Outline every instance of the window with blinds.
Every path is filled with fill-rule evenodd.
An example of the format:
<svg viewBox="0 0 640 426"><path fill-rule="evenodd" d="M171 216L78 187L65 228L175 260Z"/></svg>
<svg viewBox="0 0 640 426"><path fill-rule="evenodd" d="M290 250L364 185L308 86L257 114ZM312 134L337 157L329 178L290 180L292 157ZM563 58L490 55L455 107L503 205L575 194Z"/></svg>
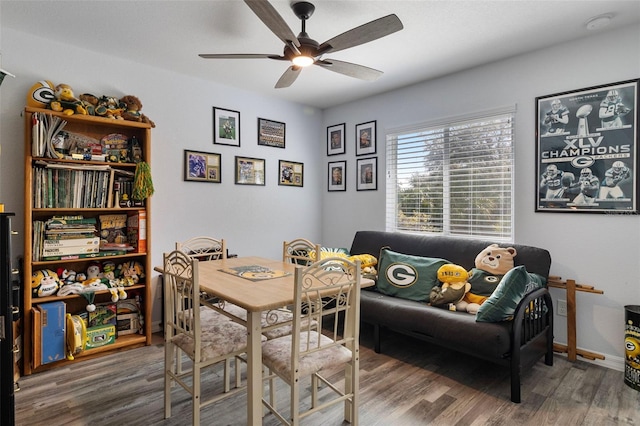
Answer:
<svg viewBox="0 0 640 426"><path fill-rule="evenodd" d="M386 230L438 234L501 241L513 241L513 175L514 153L514 108L506 111L492 112L472 117L460 118L393 131L387 134L387 173Z"/></svg>

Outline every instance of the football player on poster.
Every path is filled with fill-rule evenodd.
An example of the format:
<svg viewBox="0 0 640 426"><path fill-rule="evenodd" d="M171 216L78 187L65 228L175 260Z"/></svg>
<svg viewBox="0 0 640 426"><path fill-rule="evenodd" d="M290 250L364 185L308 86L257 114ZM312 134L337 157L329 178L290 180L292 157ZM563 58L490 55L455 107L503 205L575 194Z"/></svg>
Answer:
<svg viewBox="0 0 640 426"><path fill-rule="evenodd" d="M622 103L622 99L619 95L618 90L613 89L608 91L604 100L600 103L599 116L601 120L602 129L619 128L623 127L623 123L621 117L629 113L631 109L627 107Z"/></svg>
<svg viewBox="0 0 640 426"><path fill-rule="evenodd" d="M551 164L546 167L546 171L542 174L542 178L540 184L541 189L546 187L546 192L545 199L559 199L563 198L565 190L565 185L563 185L563 175L566 173L561 170L560 171L555 164Z"/></svg>
<svg viewBox="0 0 640 426"><path fill-rule="evenodd" d="M599 195L599 199L613 198L618 199L624 198L624 193L620 187L620 184L624 183L631 178L631 170L621 161L615 161L609 169L605 172L605 176L602 181Z"/></svg>
<svg viewBox="0 0 640 426"><path fill-rule="evenodd" d="M595 204L595 198L597 197L599 188L599 178L593 175L591 168L583 168L580 173L580 177L576 185L579 189L580 193L574 198L573 203L577 205Z"/></svg>
<svg viewBox="0 0 640 426"><path fill-rule="evenodd" d="M547 127L547 131L546 135L555 135L564 134L565 128L569 121L569 111L567 107L563 105L559 99L555 99L551 101L551 110L547 111L544 118L544 123Z"/></svg>

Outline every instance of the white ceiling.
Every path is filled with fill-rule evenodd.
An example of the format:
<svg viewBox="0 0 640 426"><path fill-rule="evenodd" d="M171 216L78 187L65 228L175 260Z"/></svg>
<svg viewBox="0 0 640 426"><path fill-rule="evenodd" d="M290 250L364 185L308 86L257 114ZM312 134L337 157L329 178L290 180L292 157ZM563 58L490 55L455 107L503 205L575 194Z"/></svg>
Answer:
<svg viewBox="0 0 640 426"><path fill-rule="evenodd" d="M290 88L274 89L274 85L286 68L286 62L263 59L201 59L198 53L245 53L282 54L283 44L241 0L188 1L184 0L105 1L99 0L67 1L1 1L0 5L1 25L49 39L164 69L320 108L336 105L567 41L640 22L640 0L612 1L559 0L547 1L426 0L402 1L315 0L316 12L307 22L306 29L310 37L321 43L347 30L394 12L403 23L404 29L379 40L331 54L326 57L355 63L384 71L384 75L375 82L366 82L316 67L305 69ZM290 1L272 0L272 4L297 35L302 25L290 8ZM588 31L585 24L590 18L605 14L613 17L609 25L597 31ZM597 59L597 52L585 52L585 58ZM575 67L589 66L587 61Z"/></svg>

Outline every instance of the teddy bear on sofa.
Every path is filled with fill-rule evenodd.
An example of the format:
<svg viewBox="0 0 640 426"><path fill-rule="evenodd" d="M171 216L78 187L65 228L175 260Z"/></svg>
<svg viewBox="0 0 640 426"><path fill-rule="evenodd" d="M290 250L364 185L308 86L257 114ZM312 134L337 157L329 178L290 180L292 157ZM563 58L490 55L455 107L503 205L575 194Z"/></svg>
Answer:
<svg viewBox="0 0 640 426"><path fill-rule="evenodd" d="M476 315L481 304L488 299L497 287L504 275L514 267L514 258L517 253L514 247L503 248L496 244L491 244L480 252L476 257L474 263L475 267L470 272L469 284L471 284L471 288L461 301L456 304L456 310L467 312Z"/></svg>
<svg viewBox="0 0 640 426"><path fill-rule="evenodd" d="M431 289L430 296L430 304L433 306L446 307L450 310L456 310L455 305L461 301L471 288L471 284L468 282L469 274L462 266L453 264L445 264L438 269L437 274L438 280L443 284L440 286L435 286Z"/></svg>

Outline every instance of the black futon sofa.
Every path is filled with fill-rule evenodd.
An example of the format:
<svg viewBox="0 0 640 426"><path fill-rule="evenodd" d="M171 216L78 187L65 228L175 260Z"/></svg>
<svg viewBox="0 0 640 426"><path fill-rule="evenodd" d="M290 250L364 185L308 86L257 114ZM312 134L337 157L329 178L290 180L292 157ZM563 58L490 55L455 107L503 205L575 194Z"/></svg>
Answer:
<svg viewBox="0 0 640 426"><path fill-rule="evenodd" d="M374 326L374 350L379 354L381 350L381 330L385 328L473 356L510 367L511 401L517 403L521 402L520 383L520 373L543 357L546 365L553 365L553 312L552 301L546 286L527 293L516 309L513 320L500 322L476 322L476 316L465 312L455 312L414 301L380 294L375 288L361 292L361 320ZM371 231L358 231L355 236L349 254L369 254L378 257L382 247L387 247L396 252L417 256L441 258L462 266L467 270L473 269L476 255L493 242L438 236L427 236L395 232ZM499 244L516 248L515 266L524 265L527 271L548 278L551 261L549 252L545 249L515 244ZM533 313L529 310L530 305L544 307Z"/></svg>

